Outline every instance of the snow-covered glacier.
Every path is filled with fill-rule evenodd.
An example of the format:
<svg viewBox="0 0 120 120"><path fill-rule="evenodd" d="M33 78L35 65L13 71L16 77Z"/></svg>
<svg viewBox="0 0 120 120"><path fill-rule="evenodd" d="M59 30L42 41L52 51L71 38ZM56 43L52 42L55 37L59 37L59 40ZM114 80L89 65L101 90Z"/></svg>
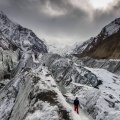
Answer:
<svg viewBox="0 0 120 120"><path fill-rule="evenodd" d="M72 59L64 57L62 57L56 54L52 55L46 55L46 57L44 56L43 60L46 65L56 79L57 83L63 85L64 85L68 92L69 93L65 94L66 97L69 102L73 102L73 101L75 98L75 96L78 96L79 98L82 109L83 109L89 113L95 120L118 120L119 117L120 119L120 88L119 90L120 82L120 76L119 76L108 71L104 69L100 68L95 68L85 67L81 62L81 65L76 62ZM113 117L111 118L110 116L114 116L114 119Z"/></svg>

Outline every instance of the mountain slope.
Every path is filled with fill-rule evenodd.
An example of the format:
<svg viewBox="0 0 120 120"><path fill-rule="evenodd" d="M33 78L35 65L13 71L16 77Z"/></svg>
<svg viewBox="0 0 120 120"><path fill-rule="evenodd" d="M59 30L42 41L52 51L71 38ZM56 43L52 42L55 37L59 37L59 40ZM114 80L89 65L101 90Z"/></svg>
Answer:
<svg viewBox="0 0 120 120"><path fill-rule="evenodd" d="M39 57L47 53L47 47L31 30L24 28L21 26L11 21L1 12L0 13L0 120L81 120L79 116L75 113L62 95L57 86L54 79L53 80L52 76L45 66L42 65L40 61ZM35 53L37 52L38 53L43 53L37 58L35 58Z"/></svg>
<svg viewBox="0 0 120 120"><path fill-rule="evenodd" d="M81 45L75 48L74 53L75 56L79 57L83 57L87 56L95 58L109 59L110 58L115 59L119 59L120 57L120 52L119 54L120 48L120 18L117 18L117 19L113 21L102 29L102 31L97 36L92 38L89 40L85 42Z"/></svg>
<svg viewBox="0 0 120 120"><path fill-rule="evenodd" d="M25 49L25 51L30 49L35 52L39 52L43 53L47 52L47 48L43 41L38 38L32 31L26 28L24 28L20 25L11 21L4 13L0 11L0 46L1 46L5 49L10 49L8 48L16 49L18 48L24 51Z"/></svg>

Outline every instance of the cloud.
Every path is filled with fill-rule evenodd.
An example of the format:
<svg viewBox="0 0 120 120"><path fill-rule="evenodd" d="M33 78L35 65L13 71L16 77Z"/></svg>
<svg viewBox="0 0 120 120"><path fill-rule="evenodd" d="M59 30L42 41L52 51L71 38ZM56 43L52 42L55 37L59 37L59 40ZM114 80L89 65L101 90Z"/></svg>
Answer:
<svg viewBox="0 0 120 120"><path fill-rule="evenodd" d="M0 9L10 18L24 26L29 28L31 29L41 38L47 39L47 42L55 41L67 44L73 44L76 42L82 42L88 39L93 36L97 35L101 30L104 26L113 20L118 17L120 17L120 0L119 0L113 5L111 4L106 10L98 9L94 9L90 3L89 0L0 0Z"/></svg>

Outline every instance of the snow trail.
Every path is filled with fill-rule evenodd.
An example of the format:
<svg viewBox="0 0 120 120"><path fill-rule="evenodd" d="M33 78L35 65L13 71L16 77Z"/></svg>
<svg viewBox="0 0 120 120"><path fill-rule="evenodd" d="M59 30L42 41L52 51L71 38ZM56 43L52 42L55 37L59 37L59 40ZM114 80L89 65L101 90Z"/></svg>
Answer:
<svg viewBox="0 0 120 120"><path fill-rule="evenodd" d="M83 110L79 107L79 115L81 119L82 120L95 120L91 118L92 117L87 114L88 113L83 112L85 111ZM63 95L67 93L67 91L63 85L59 84L57 84L59 87L59 89ZM70 104L67 100L68 104L73 108L74 111L74 106L71 102Z"/></svg>
<svg viewBox="0 0 120 120"><path fill-rule="evenodd" d="M87 114L79 107L79 115L81 119L82 120L95 120L93 119ZM74 109L74 105L69 103L73 109Z"/></svg>

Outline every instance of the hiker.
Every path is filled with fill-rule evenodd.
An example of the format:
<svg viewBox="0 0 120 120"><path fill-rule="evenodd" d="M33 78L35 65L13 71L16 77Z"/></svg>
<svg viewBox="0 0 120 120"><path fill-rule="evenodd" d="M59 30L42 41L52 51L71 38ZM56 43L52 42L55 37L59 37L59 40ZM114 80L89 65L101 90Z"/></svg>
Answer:
<svg viewBox="0 0 120 120"><path fill-rule="evenodd" d="M74 101L74 109L77 113L78 115L79 113L78 109L79 103L78 97L77 96L76 99Z"/></svg>

